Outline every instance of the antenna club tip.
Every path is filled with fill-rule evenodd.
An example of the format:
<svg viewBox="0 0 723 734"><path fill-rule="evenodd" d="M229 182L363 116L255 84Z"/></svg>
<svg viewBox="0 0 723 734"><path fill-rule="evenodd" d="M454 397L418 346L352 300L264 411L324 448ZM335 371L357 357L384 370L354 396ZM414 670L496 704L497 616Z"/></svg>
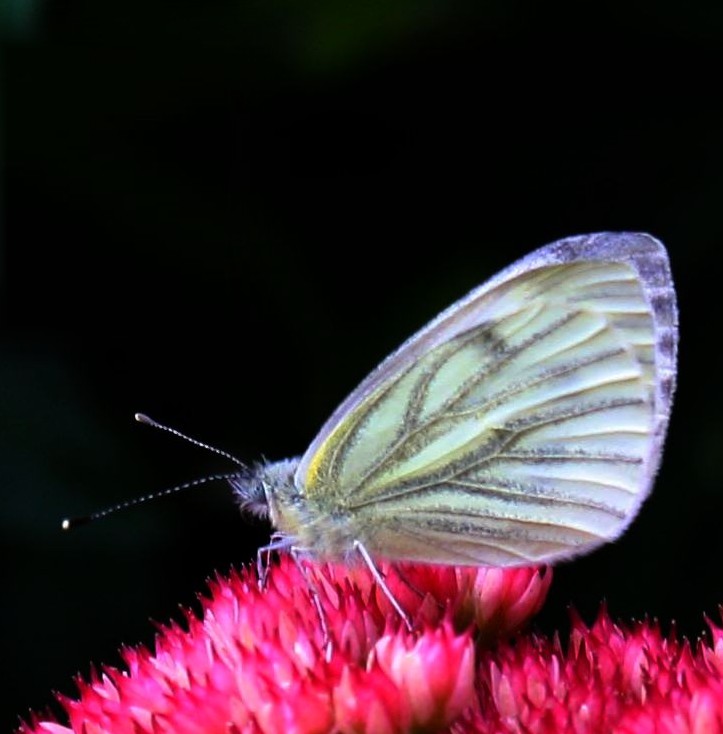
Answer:
<svg viewBox="0 0 723 734"><path fill-rule="evenodd" d="M140 423L153 424L153 421L146 415L137 411L134 415L135 420Z"/></svg>
<svg viewBox="0 0 723 734"><path fill-rule="evenodd" d="M93 519L93 516L80 516L78 517L70 518L66 518L61 522L61 526L62 530L67 531L74 529L80 525L85 524L89 522Z"/></svg>

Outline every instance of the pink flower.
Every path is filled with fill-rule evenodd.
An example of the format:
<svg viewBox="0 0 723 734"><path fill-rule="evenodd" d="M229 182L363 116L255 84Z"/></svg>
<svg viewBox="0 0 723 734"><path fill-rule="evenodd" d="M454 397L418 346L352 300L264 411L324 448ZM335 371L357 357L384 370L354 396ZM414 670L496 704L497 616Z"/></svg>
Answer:
<svg viewBox="0 0 723 734"><path fill-rule="evenodd" d="M723 631L710 622L713 646L700 642L694 652L688 642L677 640L674 635L664 637L656 623L640 622L627 629L614 624L604 609L589 629L575 616L567 650L558 641L530 635L521 638L514 644L506 643L481 655L477 680L478 706L452 727L454 734L478 733L579 734L610 732L616 734L715 734L723 731Z"/></svg>
<svg viewBox="0 0 723 734"><path fill-rule="evenodd" d="M474 688L475 659L472 632L485 641L519 628L542 604L552 576L548 570L457 569L404 564L398 569L381 564L388 587L414 620L414 632L409 632L365 567L305 566L322 605L332 645L330 656L308 582L293 562L284 556L270 572L265 589L259 590L255 575L248 570L211 583L210 596L202 601L202 617L188 613L185 628L173 623L160 632L153 652L133 647L124 651L125 670L108 668L79 683L78 699L60 699L69 719L69 728L52 721L37 719L20 727L23 734L146 734L277 734L312 734L332 731L375 734L438 731L453 722L476 700Z"/></svg>
<svg viewBox="0 0 723 734"><path fill-rule="evenodd" d="M124 650L125 670L107 669L79 683L78 699L61 699L69 720L68 726L37 718L21 727L22 734L313 734L326 732L388 734L409 732L441 734L723 734L723 629L708 621L712 642L699 642L695 648L647 621L625 626L614 624L604 608L590 628L574 615L569 641L527 633L508 640L542 604L551 579L546 569L465 569L404 564L397 568L381 565L388 587L414 620L414 632L408 632L387 598L363 567L306 566L309 579L318 593L333 646L330 656L308 581L287 557L271 570L266 588L259 590L254 574L247 570L213 582L200 617L188 612L186 625L172 624L160 632L153 653L141 648Z"/></svg>

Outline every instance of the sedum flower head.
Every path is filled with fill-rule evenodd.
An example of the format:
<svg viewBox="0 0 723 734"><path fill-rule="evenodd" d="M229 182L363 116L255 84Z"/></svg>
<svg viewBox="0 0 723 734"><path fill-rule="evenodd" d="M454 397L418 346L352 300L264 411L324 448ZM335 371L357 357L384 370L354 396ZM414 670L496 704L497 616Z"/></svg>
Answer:
<svg viewBox="0 0 723 734"><path fill-rule="evenodd" d="M476 683L478 704L450 729L455 734L478 732L541 734L715 734L723 733L723 630L709 621L713 644L700 642L694 651L688 641L679 641L674 634L665 637L656 623L639 622L628 628L615 625L604 608L589 629L575 615L569 641L565 650L559 640L529 635L522 637L514 644L504 643L494 650L482 653Z"/></svg>
<svg viewBox="0 0 723 734"><path fill-rule="evenodd" d="M440 731L456 720L475 700L475 640L487 641L516 630L542 605L552 576L546 569L459 569L405 564L397 568L381 565L388 587L414 620L414 632L408 632L389 601L364 567L306 565L307 579L289 557L282 557L260 590L255 574L247 570L213 581L199 617L187 611L185 625L173 623L159 631L153 652L140 647L123 650L124 669L106 668L86 681L78 680L78 698L59 698L68 718L68 726L37 718L20 726L23 734L254 734L390 733ZM310 587L316 589L331 640L330 653Z"/></svg>
<svg viewBox="0 0 723 734"><path fill-rule="evenodd" d="M407 565L382 567L389 588L415 621L411 634L365 568L307 565L305 577L290 559L284 558L271 570L266 587L260 591L255 575L247 570L213 581L199 616L188 612L185 624L171 624L160 631L153 651L135 647L123 650L124 670L109 668L78 682L78 698L60 698L68 719L67 725L36 717L21 726L21 734L337 734L435 733L447 734L723 734L723 629L709 621L711 642L700 641L695 647L647 621L627 626L615 625L604 608L590 628L574 615L568 641L522 632L521 627L543 603L552 575L545 569L478 569ZM316 588L333 645L330 656L308 582Z"/></svg>

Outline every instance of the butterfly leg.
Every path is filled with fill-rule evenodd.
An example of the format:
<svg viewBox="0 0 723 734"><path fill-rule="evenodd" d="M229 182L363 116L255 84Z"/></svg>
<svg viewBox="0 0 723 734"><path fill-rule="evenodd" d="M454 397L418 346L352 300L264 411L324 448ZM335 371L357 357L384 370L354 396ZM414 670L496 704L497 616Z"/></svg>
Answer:
<svg viewBox="0 0 723 734"><path fill-rule="evenodd" d="M289 552L297 568L307 584L311 598L317 614L322 632L322 647L324 651L326 661L330 662L333 651L333 644L330 635L327 616L323 608L317 586L310 577L307 570L303 565L301 557L305 550L291 545Z"/></svg>
<svg viewBox="0 0 723 734"><path fill-rule="evenodd" d="M257 568L258 586L261 591L265 588L270 564L271 552L278 550L283 550L292 548L292 540L280 533L275 533L271 536L269 544L258 549L257 554Z"/></svg>
<svg viewBox="0 0 723 734"><path fill-rule="evenodd" d="M413 631L413 625L409 616L403 609L387 585L381 573L375 564L369 553L361 541L355 540L353 544L355 550L359 553L372 574L375 580L406 626L409 632Z"/></svg>
<svg viewBox="0 0 723 734"><path fill-rule="evenodd" d="M258 549L257 554L257 572L259 589L263 590L266 585L270 564L270 556L272 552L279 550L288 550L293 561L306 583L319 620L322 633L322 644L327 662L330 661L333 648L331 640L327 618L322 606L318 590L301 561L301 555L305 550L292 545L293 540L280 533L275 533L271 536L269 544Z"/></svg>

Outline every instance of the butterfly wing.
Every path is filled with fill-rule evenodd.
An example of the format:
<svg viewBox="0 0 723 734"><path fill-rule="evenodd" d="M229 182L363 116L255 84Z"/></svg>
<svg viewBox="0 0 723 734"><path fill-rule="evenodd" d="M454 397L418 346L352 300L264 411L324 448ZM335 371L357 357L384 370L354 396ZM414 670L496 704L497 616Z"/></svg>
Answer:
<svg viewBox="0 0 723 734"><path fill-rule="evenodd" d="M617 536L628 526L649 491L658 466L674 389L677 339L677 311L667 255L663 246L649 235L606 233L565 239L531 253L446 310L384 361L336 410L301 460L294 481L310 502L323 500L349 516L370 552L390 558L442 563L512 565L548 561L581 553Z"/></svg>

